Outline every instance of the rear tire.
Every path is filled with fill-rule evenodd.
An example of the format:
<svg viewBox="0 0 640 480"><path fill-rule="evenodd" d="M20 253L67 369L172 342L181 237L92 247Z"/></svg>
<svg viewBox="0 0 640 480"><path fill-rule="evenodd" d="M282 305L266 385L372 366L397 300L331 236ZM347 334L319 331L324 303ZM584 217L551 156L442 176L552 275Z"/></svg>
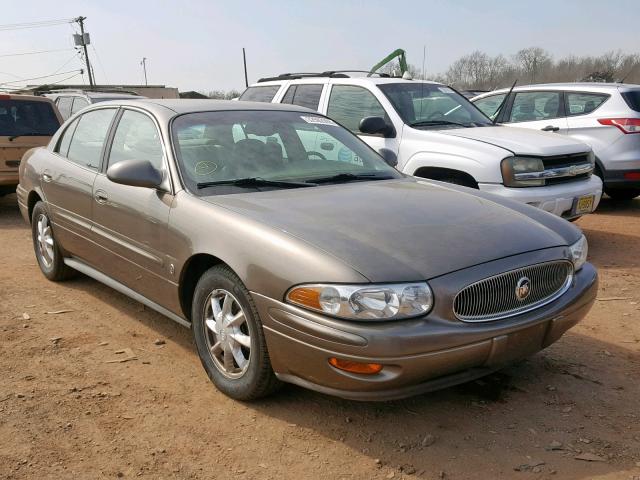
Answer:
<svg viewBox="0 0 640 480"><path fill-rule="evenodd" d="M40 268L45 277L52 281L61 281L70 278L73 274L73 270L66 266L62 255L54 236L52 224L47 209L42 201L38 201L33 208L31 225L32 227L32 236L35 254Z"/></svg>
<svg viewBox="0 0 640 480"><path fill-rule="evenodd" d="M619 189L605 189L605 193L610 197L615 200L622 201L629 201L640 195L640 188L621 188Z"/></svg>
<svg viewBox="0 0 640 480"><path fill-rule="evenodd" d="M207 374L211 380L220 391L230 397L238 400L249 401L269 395L279 388L281 384L273 372L259 315L249 292L240 279L230 268L224 265L217 265L206 271L199 280L195 289L192 310L193 323L192 328L198 353Z"/></svg>

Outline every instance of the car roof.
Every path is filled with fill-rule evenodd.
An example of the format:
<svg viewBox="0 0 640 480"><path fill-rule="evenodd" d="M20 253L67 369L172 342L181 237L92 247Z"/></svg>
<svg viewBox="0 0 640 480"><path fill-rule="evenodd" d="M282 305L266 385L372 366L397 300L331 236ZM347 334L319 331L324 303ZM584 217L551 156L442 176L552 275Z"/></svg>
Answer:
<svg viewBox="0 0 640 480"><path fill-rule="evenodd" d="M355 85L372 84L378 85L381 84L408 83L421 83L439 85L443 85L438 82L424 80L411 80L398 77L369 77L365 76L359 77L347 77L309 76L305 76L301 78L284 78L275 80L271 80L254 83L250 87L266 86L273 85L281 85L287 82L294 83L325 83L331 80L336 83L351 84Z"/></svg>
<svg viewBox="0 0 640 480"><path fill-rule="evenodd" d="M41 96L30 95L18 94L7 94L0 92L0 100L10 100L39 101L53 103L51 99Z"/></svg>
<svg viewBox="0 0 640 480"><path fill-rule="evenodd" d="M551 90L582 91L586 91L610 93L611 91L620 90L624 91L640 89L640 85L631 84L611 83L583 82L569 82L565 83L556 83L538 84L518 86L514 88L514 91ZM510 88L504 88L481 94L474 98L480 98L500 93L508 92Z"/></svg>

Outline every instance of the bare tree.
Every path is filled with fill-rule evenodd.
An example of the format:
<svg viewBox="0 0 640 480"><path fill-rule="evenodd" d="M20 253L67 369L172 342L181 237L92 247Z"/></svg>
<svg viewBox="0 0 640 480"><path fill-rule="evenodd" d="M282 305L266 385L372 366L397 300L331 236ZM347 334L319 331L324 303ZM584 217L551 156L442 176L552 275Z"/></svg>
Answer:
<svg viewBox="0 0 640 480"><path fill-rule="evenodd" d="M536 82L536 76L547 66L551 63L551 55L545 50L539 47L530 47L520 50L515 56L516 60L521 66L524 72L530 79L531 84Z"/></svg>

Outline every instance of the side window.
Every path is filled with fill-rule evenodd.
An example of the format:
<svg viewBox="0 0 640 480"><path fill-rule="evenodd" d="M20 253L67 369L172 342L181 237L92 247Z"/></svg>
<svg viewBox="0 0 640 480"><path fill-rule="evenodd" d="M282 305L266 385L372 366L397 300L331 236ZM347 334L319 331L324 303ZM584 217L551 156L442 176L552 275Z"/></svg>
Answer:
<svg viewBox="0 0 640 480"><path fill-rule="evenodd" d="M67 158L70 143L78 123L78 118L69 125L63 133L58 143L58 146L55 151L61 155Z"/></svg>
<svg viewBox="0 0 640 480"><path fill-rule="evenodd" d="M163 169L163 155L160 137L155 124L151 118L145 114L131 110L125 110L118 123L109 155L108 165L110 166L124 160L145 160L150 162L153 166L159 170Z"/></svg>
<svg viewBox="0 0 640 480"><path fill-rule="evenodd" d="M361 120L366 117L373 116L387 118L386 112L375 96L366 89L358 86L342 85L334 85L332 88L328 107L327 116L340 123L353 132L359 134L359 125Z"/></svg>
<svg viewBox="0 0 640 480"><path fill-rule="evenodd" d="M88 112L80 117L68 150L67 158L75 163L95 169L99 169L103 147L110 126L115 113L117 109L110 108L108 109L101 109Z"/></svg>
<svg viewBox="0 0 640 480"><path fill-rule="evenodd" d="M596 109L607 100L609 96L605 94L583 93L576 93L566 92L567 102L567 116L571 116L582 115L590 113Z"/></svg>
<svg viewBox="0 0 640 480"><path fill-rule="evenodd" d="M239 100L248 101L264 102L268 103L271 102L281 85L269 85L267 86L259 86L251 87L247 88L239 98Z"/></svg>
<svg viewBox="0 0 640 480"><path fill-rule="evenodd" d="M491 96L482 98L474 102L475 106L479 108L487 117L493 119L504 99L507 94L498 94Z"/></svg>
<svg viewBox="0 0 640 480"><path fill-rule="evenodd" d="M72 97L74 98L73 103L71 110L71 115L88 106L89 106L89 102L85 99L81 97Z"/></svg>
<svg viewBox="0 0 640 480"><path fill-rule="evenodd" d="M68 97L62 96L63 97L58 97L57 102L57 107L60 113L65 120L69 118L71 115L72 97Z"/></svg>
<svg viewBox="0 0 640 480"><path fill-rule="evenodd" d="M511 122L537 121L557 118L561 116L560 92L518 92L515 96L509 120Z"/></svg>
<svg viewBox="0 0 640 480"><path fill-rule="evenodd" d="M319 103L322 92L323 86L322 84L301 84L299 85L291 85L283 98L281 103L286 104L292 104L312 109L313 110L318 110Z"/></svg>

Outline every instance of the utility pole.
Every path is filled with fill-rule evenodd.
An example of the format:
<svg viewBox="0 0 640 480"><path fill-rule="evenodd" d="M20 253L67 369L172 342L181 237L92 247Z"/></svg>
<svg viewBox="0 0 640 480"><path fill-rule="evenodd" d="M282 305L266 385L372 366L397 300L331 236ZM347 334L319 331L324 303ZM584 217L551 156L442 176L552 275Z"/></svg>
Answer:
<svg viewBox="0 0 640 480"><path fill-rule="evenodd" d="M248 87L248 82L247 69L246 58L245 49L244 47L242 48L243 56L244 70L245 82L245 86Z"/></svg>
<svg viewBox="0 0 640 480"><path fill-rule="evenodd" d="M89 38L89 33L85 34L84 29L84 21L88 17L79 16L74 20L79 24L81 33L79 41L75 40L77 46L82 46L84 53L89 81L91 88L95 85L92 71L88 55L87 45L90 43ZM74 34L74 39L76 37Z"/></svg>
<svg viewBox="0 0 640 480"><path fill-rule="evenodd" d="M143 67L145 83L145 86L149 85L148 84L147 79L146 62L147 58L145 57L144 56L142 60L140 63Z"/></svg>

